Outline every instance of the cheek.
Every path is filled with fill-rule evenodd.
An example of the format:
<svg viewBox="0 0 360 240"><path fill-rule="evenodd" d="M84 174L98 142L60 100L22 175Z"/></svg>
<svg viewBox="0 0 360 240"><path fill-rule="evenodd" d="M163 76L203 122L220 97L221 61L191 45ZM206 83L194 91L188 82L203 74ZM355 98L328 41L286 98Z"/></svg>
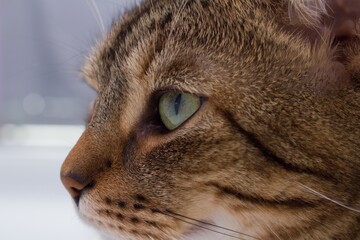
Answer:
<svg viewBox="0 0 360 240"><path fill-rule="evenodd" d="M196 125L190 122L172 136L163 136L171 140L168 141L150 139L134 139L129 146L124 154L114 163L114 167L119 169L119 173L114 175L114 178L119 178L118 182L122 183L126 180L129 189L141 189L148 196L152 196L153 199L161 199L165 202L172 202L173 195L182 188L184 188L187 182L195 182L191 179L214 172L233 167L235 161L238 161L246 150L240 140L238 135L234 133L232 127L218 114L213 111L204 111L199 119L195 119Z"/></svg>
<svg viewBox="0 0 360 240"><path fill-rule="evenodd" d="M109 184L109 179L100 179L98 183L92 191L88 191L83 196L80 203L79 214L82 219L99 230L115 239L147 239L148 236L152 236L153 239L164 239L164 232L173 233L172 229L177 228L177 223L172 219L160 213L166 209L163 204L155 203L146 195L141 195L145 192L141 189L134 189L127 183L121 182L117 182L113 184Z"/></svg>
<svg viewBox="0 0 360 240"><path fill-rule="evenodd" d="M200 217L205 216L209 205L213 198L215 192L203 183L216 179L220 172L225 176L243 156L246 151L243 142L230 124L218 114L207 111L192 125L191 121L169 138L161 141L153 141L149 144L146 139L128 141L128 145L124 147L125 151L114 160L111 168L97 176L95 185L84 193L80 205L80 212L86 220L96 225L100 224L92 222L99 218L104 229L112 229L115 223L121 228L127 229L137 223L131 221L132 215L144 222L149 219L156 219L161 223L169 220L155 215L152 209L167 210L174 210L180 212L198 212ZM140 200L137 196L144 196ZM123 218L128 220L123 223Z"/></svg>
<svg viewBox="0 0 360 240"><path fill-rule="evenodd" d="M175 198L182 199L181 192L187 195L204 182L214 180L219 173L230 173L231 171L238 162L243 160L247 150L243 140L224 119L209 114L202 118L202 122L195 127L190 131L172 141L154 148L146 153L136 157L128 166L128 171L136 177L138 183L137 188L147 189L149 195L156 197L160 197L167 202L172 202L175 195L180 195Z"/></svg>

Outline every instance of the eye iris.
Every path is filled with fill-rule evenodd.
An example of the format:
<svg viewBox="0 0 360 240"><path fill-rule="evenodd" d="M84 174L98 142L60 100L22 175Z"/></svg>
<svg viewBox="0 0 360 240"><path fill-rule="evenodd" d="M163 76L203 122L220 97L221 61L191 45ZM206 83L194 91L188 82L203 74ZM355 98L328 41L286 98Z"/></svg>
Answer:
<svg viewBox="0 0 360 240"><path fill-rule="evenodd" d="M159 106L159 113L162 121L165 126L168 130L173 130L178 127L188 119L199 109L201 104L200 97L191 94L185 93L168 92L162 95L160 99Z"/></svg>

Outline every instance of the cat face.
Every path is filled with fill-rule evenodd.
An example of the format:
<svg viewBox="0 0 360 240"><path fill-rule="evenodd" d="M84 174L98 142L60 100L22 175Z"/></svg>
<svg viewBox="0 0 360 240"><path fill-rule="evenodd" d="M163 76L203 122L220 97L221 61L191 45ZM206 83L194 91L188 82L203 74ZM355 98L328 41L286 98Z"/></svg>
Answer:
<svg viewBox="0 0 360 240"><path fill-rule="evenodd" d="M312 29L302 26L298 28L286 22L288 1L170 1L146 1L112 26L111 30L87 60L83 70L85 79L99 94L88 126L62 166L62 180L76 202L80 217L107 235L115 238L146 239L225 239L233 237L240 239L308 239L344 236L346 240L359 237L359 193L360 160L360 94L357 84L359 80L357 39L338 47L331 44L332 34L321 43L303 35ZM324 195L345 204L347 209L327 200ZM337 50L347 54L340 60L335 58Z"/></svg>

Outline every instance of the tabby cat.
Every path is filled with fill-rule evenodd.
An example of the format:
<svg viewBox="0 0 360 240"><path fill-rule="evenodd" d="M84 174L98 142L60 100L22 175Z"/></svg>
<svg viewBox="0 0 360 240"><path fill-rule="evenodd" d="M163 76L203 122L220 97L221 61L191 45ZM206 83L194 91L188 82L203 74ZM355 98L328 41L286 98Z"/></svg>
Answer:
<svg viewBox="0 0 360 240"><path fill-rule="evenodd" d="M360 239L360 1L350 0L147 0L124 15L121 20L115 21L107 35L100 41L86 61L83 71L84 79L98 94L88 126L62 166L61 179L75 201L79 215L84 221L97 228L108 239Z"/></svg>

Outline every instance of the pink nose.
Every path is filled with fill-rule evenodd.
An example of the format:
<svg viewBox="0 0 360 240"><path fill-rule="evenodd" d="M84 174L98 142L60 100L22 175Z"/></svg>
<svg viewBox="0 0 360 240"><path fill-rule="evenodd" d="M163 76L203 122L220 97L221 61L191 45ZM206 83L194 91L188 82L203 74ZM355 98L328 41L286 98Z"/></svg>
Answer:
<svg viewBox="0 0 360 240"><path fill-rule="evenodd" d="M67 190L74 199L79 198L80 195L82 190L86 187L87 184L80 181L75 177L76 175L71 174L71 172L68 174L61 174L61 180L63 184Z"/></svg>

